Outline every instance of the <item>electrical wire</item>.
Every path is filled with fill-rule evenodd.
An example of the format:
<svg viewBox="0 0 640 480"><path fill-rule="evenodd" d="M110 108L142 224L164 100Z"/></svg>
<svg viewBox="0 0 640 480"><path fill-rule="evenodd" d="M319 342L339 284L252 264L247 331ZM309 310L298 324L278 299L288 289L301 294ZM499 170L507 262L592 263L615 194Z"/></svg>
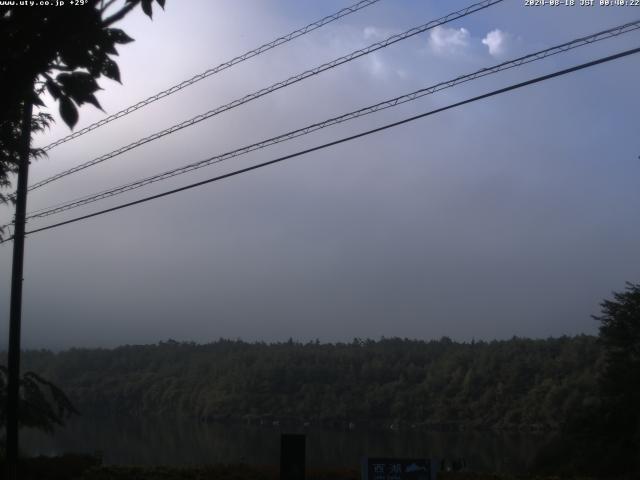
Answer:
<svg viewBox="0 0 640 480"><path fill-rule="evenodd" d="M42 148L45 152L57 146L90 132L117 119L125 116L148 105L179 91L215 74L219 73L233 66L291 41L339 19L376 3L381 0L362 0L333 14L327 16L317 21L298 29L225 62L207 70L167 89L157 93L137 103L115 113L47 145Z"/></svg>
<svg viewBox="0 0 640 480"><path fill-rule="evenodd" d="M28 214L26 219L40 218L59 213L127 192L201 168L208 166L289 140L338 124L421 98L453 86L546 58L575 48L611 38L640 29L640 20L637 20L586 36L489 67L397 97L310 125L249 145L193 163L100 192L37 210Z"/></svg>
<svg viewBox="0 0 640 480"><path fill-rule="evenodd" d="M158 132L72 168L42 180L30 186L28 190L31 191L64 177L98 164L138 147L196 124L202 121L278 90L346 63L373 52L414 36L428 30L464 17L499 3L505 0L484 0L457 11L449 14L420 26L412 28L400 34L393 35L384 40L355 51L349 54L279 82L209 111Z"/></svg>
<svg viewBox="0 0 640 480"><path fill-rule="evenodd" d="M414 116L373 129L300 151L265 162L191 184L178 188L92 213L29 231L25 234L37 233L73 223L143 203L224 179L281 162L286 160L353 140L405 124L448 110L534 84L618 59L640 52L640 46L615 54L558 71L499 89ZM11 240L6 238L2 243Z"/></svg>

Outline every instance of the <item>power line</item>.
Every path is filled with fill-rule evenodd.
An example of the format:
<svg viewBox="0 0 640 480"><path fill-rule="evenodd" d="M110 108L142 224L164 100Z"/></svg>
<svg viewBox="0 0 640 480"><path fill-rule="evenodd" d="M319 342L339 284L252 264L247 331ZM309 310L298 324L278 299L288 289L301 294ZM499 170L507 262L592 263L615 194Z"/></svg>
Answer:
<svg viewBox="0 0 640 480"><path fill-rule="evenodd" d="M300 151L265 162L174 189L96 212L29 231L27 235L55 228L150 201L204 185L274 164L309 153L320 150L379 132L454 108L544 81L634 54L640 52L640 47L632 49L545 75L541 76L462 101L373 129Z"/></svg>
<svg viewBox="0 0 640 480"><path fill-rule="evenodd" d="M44 152L50 150L57 146L76 138L146 106L196 83L208 77L221 72L233 66L293 40L328 24L380 1L381 0L362 0L337 12L289 33L276 39L205 71L167 89L157 93L135 104L117 112L75 132L53 142L43 147Z"/></svg>
<svg viewBox="0 0 640 480"><path fill-rule="evenodd" d="M587 45L639 29L640 25L640 19L583 37L486 68L400 96L301 128L246 146L193 163L94 194L40 209L29 214L27 218L41 218L75 208L130 191L179 175L211 165L314 132L341 123L421 98L453 86L546 58L582 46Z"/></svg>
<svg viewBox="0 0 640 480"><path fill-rule="evenodd" d="M400 34L393 35L384 40L355 51L349 54L279 82L209 111L141 139L77 166L47 178L30 186L29 191L34 190L59 179L95 165L145 144L190 126L251 101L298 82L373 52L414 36L425 31L461 18L499 3L505 0L484 0L425 24L408 30Z"/></svg>

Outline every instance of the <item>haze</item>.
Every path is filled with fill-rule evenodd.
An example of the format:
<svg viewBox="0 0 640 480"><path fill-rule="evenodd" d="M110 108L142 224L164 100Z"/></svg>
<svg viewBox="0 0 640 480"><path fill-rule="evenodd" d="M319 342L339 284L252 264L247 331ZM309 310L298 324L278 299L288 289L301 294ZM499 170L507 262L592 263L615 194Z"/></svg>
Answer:
<svg viewBox="0 0 640 480"><path fill-rule="evenodd" d="M640 58L631 57L449 111L404 126L186 192L27 237L24 278L23 347L54 348L149 343L170 339L204 342L221 337L271 341L298 340L344 341L393 336L428 339L446 336L459 340L554 336L596 332L598 303L629 281L639 282L640 144L638 138ZM28 211L101 190L238 147L472 71L632 20L633 8L526 7L519 1L509 1L331 70L30 193ZM138 11L119 26L137 40L119 49L123 86L103 79L99 100L109 114L270 40L349 5L351 1L168 1L165 12L156 9L152 23ZM50 152L50 157L32 164L31 183L300 72L468 5L466 1L384 1L206 80ZM637 46L640 35L635 32L432 95L404 105L102 202L28 224L35 228L259 162L394 121L523 80ZM0 245L0 291L5 300L0 333L0 344L7 345L11 244ZM35 143L42 146L69 133L60 121ZM90 106L81 108L78 129L103 117L102 113ZM10 220L11 208L3 206L0 220Z"/></svg>

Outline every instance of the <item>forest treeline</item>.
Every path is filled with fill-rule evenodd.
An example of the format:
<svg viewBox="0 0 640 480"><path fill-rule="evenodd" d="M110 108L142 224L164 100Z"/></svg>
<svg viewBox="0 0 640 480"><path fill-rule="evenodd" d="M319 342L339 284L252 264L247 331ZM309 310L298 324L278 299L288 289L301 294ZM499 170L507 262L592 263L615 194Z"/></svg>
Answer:
<svg viewBox="0 0 640 480"><path fill-rule="evenodd" d="M208 344L184 343L169 341L153 345L124 346L113 349L72 349L56 353L49 351L25 351L22 370L33 370L60 386L83 414L91 415L129 414L138 415L183 415L208 420L304 422L326 425L391 425L446 429L462 428L544 430L559 428L572 412L597 401L597 375L603 364L603 355L595 337L584 335L540 340L516 338L505 341L458 343L446 338L429 342L403 339L355 340L350 343L324 344L317 342L252 343L224 339Z"/></svg>

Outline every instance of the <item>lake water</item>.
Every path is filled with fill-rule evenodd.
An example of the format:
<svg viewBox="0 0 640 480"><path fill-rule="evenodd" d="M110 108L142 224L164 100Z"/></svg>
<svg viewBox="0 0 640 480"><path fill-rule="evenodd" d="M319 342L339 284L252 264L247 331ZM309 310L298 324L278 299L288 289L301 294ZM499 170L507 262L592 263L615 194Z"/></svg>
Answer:
<svg viewBox="0 0 640 480"><path fill-rule="evenodd" d="M443 458L464 458L469 469L486 472L518 473L530 470L537 452L547 439L544 435L485 432L429 432L384 430L370 431L355 429L351 430L281 429L277 427L216 424L206 424L184 419L178 420L117 418L101 419L79 417L50 435L28 429L21 433L21 449L31 455L56 455L69 452L80 453L102 452L105 464L140 465L193 465L242 462L253 464L278 465L280 433L307 433L307 466L312 467L358 467L361 456L381 456Z"/></svg>

